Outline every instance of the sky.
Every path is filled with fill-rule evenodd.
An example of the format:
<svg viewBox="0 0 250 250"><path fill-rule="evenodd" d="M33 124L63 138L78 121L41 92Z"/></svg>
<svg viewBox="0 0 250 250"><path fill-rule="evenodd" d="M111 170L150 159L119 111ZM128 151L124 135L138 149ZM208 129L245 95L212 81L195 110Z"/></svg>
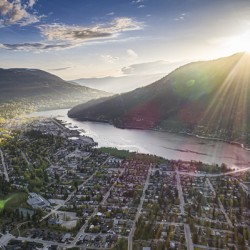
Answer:
<svg viewBox="0 0 250 250"><path fill-rule="evenodd" d="M250 50L250 0L244 0L96 0L0 0L0 68L38 68L57 75L67 80L83 78L163 73L171 66L184 64L191 61L212 59L233 54L242 51Z"/></svg>

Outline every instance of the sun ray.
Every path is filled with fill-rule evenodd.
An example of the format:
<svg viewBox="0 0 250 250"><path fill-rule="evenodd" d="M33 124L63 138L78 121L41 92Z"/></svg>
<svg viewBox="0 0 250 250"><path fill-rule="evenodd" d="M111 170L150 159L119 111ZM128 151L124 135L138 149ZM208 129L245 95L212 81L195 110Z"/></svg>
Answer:
<svg viewBox="0 0 250 250"><path fill-rule="evenodd" d="M235 141L235 140L240 143L246 143L248 134L247 128L247 124L249 121L248 109L250 102L248 99L250 75L249 69L250 67L250 59L249 55L245 53L239 59L234 65L228 75L223 82L219 90L205 111L196 130L198 132L198 127L202 125L207 134L211 133L214 137L218 137L223 138L220 134L226 133L225 138L226 140ZM222 154L226 155L230 155L230 152L227 152L227 148L221 149L217 147L215 148L211 148L211 152L212 154L219 150Z"/></svg>

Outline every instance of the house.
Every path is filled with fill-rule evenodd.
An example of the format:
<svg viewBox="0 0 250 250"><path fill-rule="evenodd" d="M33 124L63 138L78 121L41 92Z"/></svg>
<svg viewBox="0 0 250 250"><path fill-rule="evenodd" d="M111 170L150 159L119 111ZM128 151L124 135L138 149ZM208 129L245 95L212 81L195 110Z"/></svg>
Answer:
<svg viewBox="0 0 250 250"><path fill-rule="evenodd" d="M68 242L70 240L71 236L71 234L70 233L66 233L63 237L61 241L64 243L64 242Z"/></svg>
<svg viewBox="0 0 250 250"><path fill-rule="evenodd" d="M38 194L34 193L29 193L29 197L27 201L27 203L31 206L36 209L39 208L41 209L50 206L50 203L44 198Z"/></svg>
<svg viewBox="0 0 250 250"><path fill-rule="evenodd" d="M61 223L59 219L57 218L50 218L48 221L49 224L52 225L60 225Z"/></svg>

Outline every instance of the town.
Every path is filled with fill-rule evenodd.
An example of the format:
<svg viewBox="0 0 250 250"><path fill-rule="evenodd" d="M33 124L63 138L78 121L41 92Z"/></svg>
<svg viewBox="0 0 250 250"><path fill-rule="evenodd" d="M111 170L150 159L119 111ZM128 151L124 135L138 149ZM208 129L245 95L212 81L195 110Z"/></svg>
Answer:
<svg viewBox="0 0 250 250"><path fill-rule="evenodd" d="M105 148L96 148L97 144L90 138L84 135L84 131L80 131L58 119L50 118L31 118L24 123L14 120L10 125L11 132L1 140L0 155L0 246L3 249L124 249L132 250L185 249L190 250L197 249L250 249L250 167L245 166L239 169L232 169L223 164L221 166L192 161L188 162L164 159L159 157Z"/></svg>

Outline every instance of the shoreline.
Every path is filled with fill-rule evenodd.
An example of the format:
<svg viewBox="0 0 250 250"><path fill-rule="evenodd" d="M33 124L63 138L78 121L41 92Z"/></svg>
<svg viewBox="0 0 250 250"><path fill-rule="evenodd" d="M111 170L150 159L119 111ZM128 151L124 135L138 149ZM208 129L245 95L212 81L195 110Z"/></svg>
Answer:
<svg viewBox="0 0 250 250"><path fill-rule="evenodd" d="M233 145L234 145L241 148L246 151L250 151L250 148L246 147L243 143L232 141L231 141L224 139L214 137L210 137L202 136L196 134L185 132L173 132L165 130L153 129L154 128L148 129L146 129L138 127L120 126L118 126L112 123L107 120L90 119L86 119L82 120L72 117L68 116L68 113L67 115L68 117L77 121L82 122L87 121L85 122L90 122L103 123L108 124L120 129L126 129L141 130L148 131L165 132L175 134L180 134L195 137L201 139L213 141L219 141Z"/></svg>
<svg viewBox="0 0 250 250"><path fill-rule="evenodd" d="M109 129L112 131L112 127L115 129L127 129L128 133L130 133L129 130L133 131L132 134L140 131L149 131L148 136L150 138L155 136L159 133L163 133L169 134L170 138L175 135L180 137L183 136L183 140L192 140L196 138L198 144L204 144L210 146L211 142L209 144L208 140L220 141L226 144L222 147L230 147L229 144L236 148L231 150L236 150L240 154L240 158L235 157L231 158L230 155L221 158L218 154L216 157L211 158L211 155L203 156L198 156L198 159L203 162L210 164L218 164L225 163L229 166L233 165L234 166L242 167L242 165L248 166L250 161L246 160L250 157L245 158L245 154L248 154L249 151L245 150L238 144L234 144L222 140L218 138L206 138L201 136L186 132L177 132L167 131L159 129L153 129L131 128L122 127L116 126L109 122L100 120L92 119L90 122L90 119L81 120L70 117L67 114L70 109L56 109L58 110L49 111L37 112L33 117L48 118L54 117L64 123L61 125L69 127L64 122L69 123L71 126L76 125L78 126L77 130L76 128L68 129L77 131L81 133L81 136L91 138L94 142L98 142L97 148L102 145L106 145L106 147L111 147L120 148L119 145L115 146L115 141L107 144L106 142L106 138L100 140L101 145L99 145L99 140L87 132L83 134L82 128L80 124L82 123L84 128L92 125L91 124L92 122L94 127L95 127L94 123L98 124L104 124L101 126L111 125ZM151 154L154 154L164 158L166 158L165 154L169 155L167 159L175 159L175 153L171 153L170 149L165 149L168 151L165 153L163 144L155 145L160 148L155 150L150 151ZM186 154L183 155L184 159L198 160L194 155L196 151L195 152L185 152ZM136 152L140 151L137 147L133 147L128 149L131 152ZM144 151L142 153L148 154L148 148L145 153ZM117 131L117 133L123 134L122 130L121 132ZM191 135L193 139L188 139ZM158 132L155 134L149 132ZM125 149L122 146L120 149ZM32 114L28 116L32 117ZM89 121L90 125L87 125ZM192 155L188 154L192 153Z"/></svg>

